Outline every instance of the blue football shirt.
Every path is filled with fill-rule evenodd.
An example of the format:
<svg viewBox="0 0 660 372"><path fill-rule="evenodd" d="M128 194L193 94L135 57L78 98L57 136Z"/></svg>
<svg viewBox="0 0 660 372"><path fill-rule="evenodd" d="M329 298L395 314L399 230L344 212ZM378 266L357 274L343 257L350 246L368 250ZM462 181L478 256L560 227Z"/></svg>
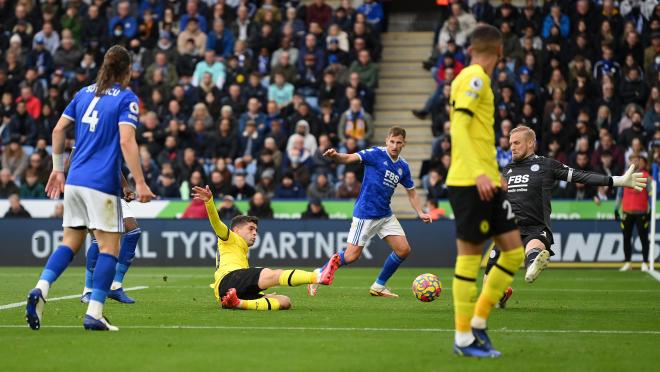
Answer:
<svg viewBox="0 0 660 372"><path fill-rule="evenodd" d="M66 184L86 187L113 195L119 195L121 191L121 184L120 177L122 157L119 140L119 125L130 125L137 128L139 111L138 104L138 99L134 93L127 89L121 89L120 85L116 84L99 97L95 97L96 87L95 83L78 91L61 116L75 122L76 150L70 165Z"/></svg>
<svg viewBox="0 0 660 372"><path fill-rule="evenodd" d="M396 161L392 160L385 147L373 147L357 153L365 167L364 176L361 189L354 207L353 217L364 219L378 219L391 216L392 212L390 207L391 199L395 189L400 182L406 189L410 189L414 188L414 184L408 163L400 155Z"/></svg>

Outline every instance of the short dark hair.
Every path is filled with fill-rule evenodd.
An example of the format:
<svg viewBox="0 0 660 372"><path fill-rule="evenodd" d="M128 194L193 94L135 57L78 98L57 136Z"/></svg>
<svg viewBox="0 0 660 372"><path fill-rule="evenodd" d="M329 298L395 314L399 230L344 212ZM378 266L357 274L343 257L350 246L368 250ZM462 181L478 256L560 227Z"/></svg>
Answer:
<svg viewBox="0 0 660 372"><path fill-rule="evenodd" d="M258 218L254 216L244 215L238 215L233 218L232 217L230 228L232 231L235 227L239 227L245 224L249 223L253 223L258 226L259 219Z"/></svg>
<svg viewBox="0 0 660 372"><path fill-rule="evenodd" d="M388 137L393 136L402 136L405 140L406 136L406 131L404 128L396 126L394 126L390 128L388 133Z"/></svg>
<svg viewBox="0 0 660 372"><path fill-rule="evenodd" d="M471 43L472 49L477 53L498 53L498 48L502 45L503 39L502 35L499 29L490 25L481 25L476 27L472 34Z"/></svg>

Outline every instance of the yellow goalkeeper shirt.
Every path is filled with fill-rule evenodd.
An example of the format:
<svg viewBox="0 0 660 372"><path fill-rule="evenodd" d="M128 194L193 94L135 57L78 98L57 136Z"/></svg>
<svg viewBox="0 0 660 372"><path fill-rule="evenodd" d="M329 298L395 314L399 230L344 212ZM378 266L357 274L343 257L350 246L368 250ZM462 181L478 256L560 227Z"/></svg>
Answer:
<svg viewBox="0 0 660 372"><path fill-rule="evenodd" d="M494 96L491 86L491 79L480 65L473 64L461 71L451 84L450 102L451 108L450 114L451 154L451 163L446 182L447 186L474 186L476 177L482 174L488 176L496 187L500 186L500 178L496 156L494 125Z"/></svg>
<svg viewBox="0 0 660 372"><path fill-rule="evenodd" d="M213 285L215 298L219 301L220 297L218 291L220 281L229 273L238 269L244 269L249 267L248 258L248 246L246 241L240 236L229 229L220 219L216 210L213 199L205 203L209 220L218 238L218 248L216 256L216 268Z"/></svg>

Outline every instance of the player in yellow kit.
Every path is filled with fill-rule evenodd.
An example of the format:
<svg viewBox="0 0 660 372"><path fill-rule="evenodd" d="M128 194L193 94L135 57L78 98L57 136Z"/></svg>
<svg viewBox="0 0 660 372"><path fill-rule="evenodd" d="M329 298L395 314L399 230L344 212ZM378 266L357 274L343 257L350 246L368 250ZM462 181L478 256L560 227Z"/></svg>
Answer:
<svg viewBox="0 0 660 372"><path fill-rule="evenodd" d="M500 353L494 349L486 332L486 323L492 309L504 291L512 283L514 274L523 262L524 252L520 236L510 204L502 190L496 155L494 128L494 96L491 86L490 76L503 53L502 36L498 29L489 25L481 25L474 30L468 52L471 57L471 65L461 71L451 84L450 110L451 157L452 161L447 178L449 198L455 217L457 244L457 258L452 290L455 314L455 337L454 352L462 356L481 357L499 357ZM481 293L477 298L476 280L480 265L484 242L491 237L503 251L483 286Z"/></svg>
<svg viewBox="0 0 660 372"><path fill-rule="evenodd" d="M221 303L223 308L251 310L285 310L291 307L290 299L286 296L271 294L264 295L262 291L275 286L297 286L309 284L317 284L328 285L332 283L335 272L339 266L339 258L337 254L333 255L328 266L319 274L301 270L275 270L267 268L250 267L248 261L248 248L253 245L257 237L258 219L253 216L238 215L232 219L231 228L227 227L219 218L209 186L205 188L193 187L193 197L204 202L210 222L218 238L218 251L216 257L216 265L215 280L213 286L216 299Z"/></svg>

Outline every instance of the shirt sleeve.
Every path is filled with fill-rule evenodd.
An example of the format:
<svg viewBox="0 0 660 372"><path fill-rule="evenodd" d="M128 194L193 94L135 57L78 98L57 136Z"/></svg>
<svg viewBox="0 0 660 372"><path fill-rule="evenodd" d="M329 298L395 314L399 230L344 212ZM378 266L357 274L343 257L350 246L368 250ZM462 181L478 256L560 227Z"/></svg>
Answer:
<svg viewBox="0 0 660 372"><path fill-rule="evenodd" d="M134 94L130 94L123 99L121 103L118 125L130 125L137 128L139 121L139 110L138 99Z"/></svg>
<svg viewBox="0 0 660 372"><path fill-rule="evenodd" d="M374 148L370 148L368 149L362 150L357 153L356 153L360 158L363 164L366 165L373 165L377 162L376 155L377 157L376 149Z"/></svg>
<svg viewBox="0 0 660 372"><path fill-rule="evenodd" d="M229 234L230 230L220 219L213 200L212 197L209 201L205 202L205 206L207 211L208 218L217 237L222 240L225 241L229 239Z"/></svg>
<svg viewBox="0 0 660 372"><path fill-rule="evenodd" d="M452 103L454 110L465 111L472 115L477 109L485 88L485 81L483 77L476 74L475 76L458 81L459 86L455 90L455 97L452 97L453 99Z"/></svg>
<svg viewBox="0 0 660 372"><path fill-rule="evenodd" d="M612 178L602 174L571 168L553 159L546 159L546 164L548 164L555 180L565 181L569 183L581 183L592 186L612 186Z"/></svg>
<svg viewBox="0 0 660 372"><path fill-rule="evenodd" d="M410 170L411 169L407 166L405 167L404 168L404 172L400 181L400 182L405 188L409 190L414 188L415 186Z"/></svg>
<svg viewBox="0 0 660 372"><path fill-rule="evenodd" d="M75 122L76 114L76 108L78 93L76 93L73 98L66 107L61 116Z"/></svg>

